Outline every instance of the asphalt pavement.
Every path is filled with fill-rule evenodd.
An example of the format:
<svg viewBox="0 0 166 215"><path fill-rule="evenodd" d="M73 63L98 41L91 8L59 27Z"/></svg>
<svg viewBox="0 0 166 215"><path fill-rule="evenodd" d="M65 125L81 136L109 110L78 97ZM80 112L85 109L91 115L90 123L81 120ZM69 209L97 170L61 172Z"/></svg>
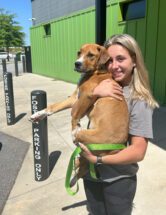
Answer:
<svg viewBox="0 0 166 215"><path fill-rule="evenodd" d="M19 140L30 144L29 148L21 165L14 184L9 195L3 210L2 215L35 215L40 213L42 215L71 215L75 214L82 215L88 215L85 196L81 180L79 180L79 192L74 196L69 196L64 187L66 171L70 156L74 149L71 136L71 122L70 109L60 112L48 117L48 144L49 154L52 161L52 170L48 178L43 181L36 181L34 175L34 162L32 136L32 124L27 120L31 113L31 100L30 95L33 90L43 90L47 92L47 103L49 104L60 101L68 97L74 90L76 86L70 83L30 73L23 73L21 63L19 63L19 76L16 77L13 71L14 67L11 62L10 70L13 74L13 82L15 106L15 113L17 120L15 124L8 126L6 122L6 117L4 95L3 82L2 77L0 80L0 128L1 132ZM166 173L165 169L166 165L166 134L165 130L166 124L166 108L164 106L155 112L154 119L155 137L149 144L146 156L144 161L140 162L140 169L138 173L138 184L137 191L134 203L133 215L164 215L166 210L165 197L166 199ZM84 127L87 122L86 117L82 122ZM0 78L2 75L2 68L0 68ZM1 147L3 148L3 143ZM1 149L0 156L2 151Z"/></svg>

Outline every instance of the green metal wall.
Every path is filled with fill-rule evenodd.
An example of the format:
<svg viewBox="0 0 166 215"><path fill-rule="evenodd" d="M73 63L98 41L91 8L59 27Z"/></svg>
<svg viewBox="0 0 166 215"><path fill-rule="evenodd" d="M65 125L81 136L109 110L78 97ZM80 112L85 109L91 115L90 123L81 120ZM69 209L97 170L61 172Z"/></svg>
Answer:
<svg viewBox="0 0 166 215"><path fill-rule="evenodd" d="M51 22L51 36L44 36L44 29L43 25L35 27L31 29L31 43L32 57L33 73L35 73L57 78L60 79L71 82L77 82L79 75L73 71L74 66L74 62L77 56L77 52L82 44L87 43L93 43L95 36L95 13L94 8L58 20Z"/></svg>
<svg viewBox="0 0 166 215"><path fill-rule="evenodd" d="M76 58L76 54L80 46L85 43L91 43L95 42L95 11L94 7L61 19L50 22L51 24L51 36L44 37L44 29L42 25L31 28L31 40L32 60L33 72L35 73L44 75L67 81L76 83L79 77L73 70L73 65ZM122 21L121 18L120 2L125 2L125 0L111 0L107 6L107 37L116 33L127 33L135 37L139 44L142 50L149 73L152 89L157 100L162 104L166 104L166 73L164 70L164 57L165 45L166 31L164 31L165 25L165 18L166 0L146 0L146 16L145 18L129 21Z"/></svg>

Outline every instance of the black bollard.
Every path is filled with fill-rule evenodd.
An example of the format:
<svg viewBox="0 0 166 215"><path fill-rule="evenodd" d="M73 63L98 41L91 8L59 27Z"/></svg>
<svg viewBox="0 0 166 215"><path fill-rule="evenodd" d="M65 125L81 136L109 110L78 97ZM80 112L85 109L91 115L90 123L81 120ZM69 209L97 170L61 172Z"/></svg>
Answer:
<svg viewBox="0 0 166 215"><path fill-rule="evenodd" d="M2 63L3 73L6 73L7 72L6 61L5 59L2 59Z"/></svg>
<svg viewBox="0 0 166 215"><path fill-rule="evenodd" d="M23 73L27 72L26 71L25 56L22 56L22 61L23 69Z"/></svg>
<svg viewBox="0 0 166 215"><path fill-rule="evenodd" d="M48 178L49 174L49 165L48 146L48 141L47 122L47 118L45 118L37 123L33 123L32 126L33 138L34 158L35 179L37 181L42 181ZM45 108L46 108L47 104L46 91L36 90L31 92L31 104L32 114Z"/></svg>
<svg viewBox="0 0 166 215"><path fill-rule="evenodd" d="M14 58L15 68L15 75L18 76L18 61L16 57Z"/></svg>
<svg viewBox="0 0 166 215"><path fill-rule="evenodd" d="M15 114L14 99L13 88L12 73L8 72L7 72L3 74L4 86L5 99L6 107L6 111L7 125L13 125L15 122Z"/></svg>

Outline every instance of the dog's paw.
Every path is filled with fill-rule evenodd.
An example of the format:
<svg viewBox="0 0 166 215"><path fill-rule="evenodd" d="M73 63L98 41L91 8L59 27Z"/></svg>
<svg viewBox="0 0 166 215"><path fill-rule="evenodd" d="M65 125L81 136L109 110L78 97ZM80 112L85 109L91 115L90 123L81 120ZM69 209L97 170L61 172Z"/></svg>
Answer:
<svg viewBox="0 0 166 215"><path fill-rule="evenodd" d="M81 131L83 129L79 126L78 126L73 130L72 131L72 139L74 144L77 144L76 138L79 131Z"/></svg>
<svg viewBox="0 0 166 215"><path fill-rule="evenodd" d="M29 121L33 122L34 123L39 121L43 119L49 115L45 110L40 110L42 111L39 111L35 113L32 115L31 116L29 119Z"/></svg>

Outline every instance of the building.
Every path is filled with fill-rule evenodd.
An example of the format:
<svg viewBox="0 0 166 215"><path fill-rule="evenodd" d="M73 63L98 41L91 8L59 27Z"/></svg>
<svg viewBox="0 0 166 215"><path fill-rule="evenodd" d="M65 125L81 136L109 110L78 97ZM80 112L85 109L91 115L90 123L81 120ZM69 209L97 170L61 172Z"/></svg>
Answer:
<svg viewBox="0 0 166 215"><path fill-rule="evenodd" d="M76 58L76 54L80 46L85 43L95 43L95 0L46 0L31 0L32 6L32 14L33 26L30 31L31 39L32 67L34 73L48 76L67 81L76 83L79 77L80 76L73 71L74 66L73 65ZM107 37L117 33L127 33L136 38L142 50L147 67L149 71L150 80L154 95L161 104L166 104L166 77L164 55L166 49L165 46L166 31L164 30L165 26L165 18L166 0L107 0L106 34Z"/></svg>

